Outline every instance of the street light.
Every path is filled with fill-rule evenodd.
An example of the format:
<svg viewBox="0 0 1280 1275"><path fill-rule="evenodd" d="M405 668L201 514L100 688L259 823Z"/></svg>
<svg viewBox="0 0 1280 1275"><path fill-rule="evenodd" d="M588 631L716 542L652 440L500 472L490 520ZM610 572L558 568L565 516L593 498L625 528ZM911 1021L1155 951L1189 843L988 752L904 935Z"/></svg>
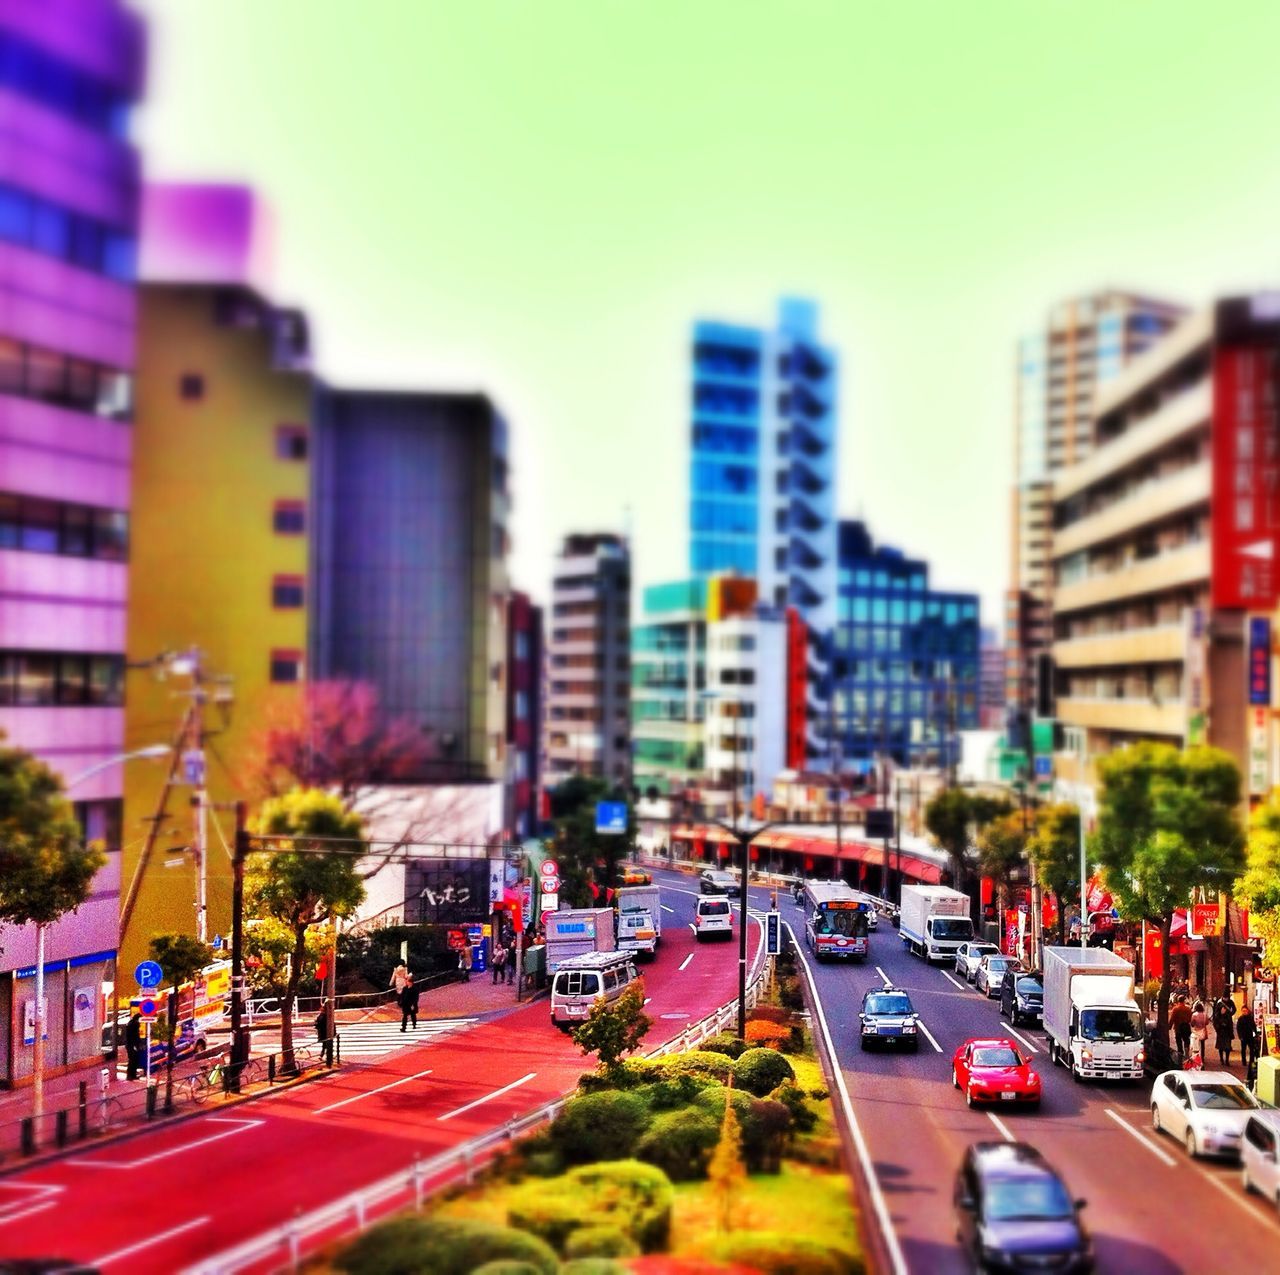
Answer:
<svg viewBox="0 0 1280 1275"><path fill-rule="evenodd" d="M87 779L107 769L131 760L160 758L171 753L172 749L169 744L157 743L111 757L97 763L70 779L64 782L64 791L69 791Z"/></svg>
<svg viewBox="0 0 1280 1275"><path fill-rule="evenodd" d="M1086 948L1088 940L1087 883L1084 801L1084 789L1087 742L1086 728L1081 727L1078 734L1079 750L1078 790L1079 794L1078 802L1080 887L1080 945L1082 950Z"/></svg>

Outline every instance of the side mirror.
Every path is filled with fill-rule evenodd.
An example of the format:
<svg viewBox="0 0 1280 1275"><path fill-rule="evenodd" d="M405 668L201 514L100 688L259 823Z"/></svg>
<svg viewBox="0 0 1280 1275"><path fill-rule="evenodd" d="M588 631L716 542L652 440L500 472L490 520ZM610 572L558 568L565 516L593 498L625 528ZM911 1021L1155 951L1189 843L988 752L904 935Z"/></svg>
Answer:
<svg viewBox="0 0 1280 1275"><path fill-rule="evenodd" d="M1087 1205L1087 1200L1083 1198L1079 1198L1074 1201L1074 1206L1076 1210L1083 1210Z"/></svg>
<svg viewBox="0 0 1280 1275"><path fill-rule="evenodd" d="M976 1208L976 1201L971 1195L963 1194L957 1198L957 1207L966 1211L974 1211Z"/></svg>

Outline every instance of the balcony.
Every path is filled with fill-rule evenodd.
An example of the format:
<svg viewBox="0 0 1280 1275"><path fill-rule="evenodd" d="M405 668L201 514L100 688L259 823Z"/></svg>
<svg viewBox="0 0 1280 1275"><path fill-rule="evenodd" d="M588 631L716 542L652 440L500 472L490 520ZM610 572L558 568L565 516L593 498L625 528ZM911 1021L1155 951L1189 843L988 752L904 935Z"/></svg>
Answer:
<svg viewBox="0 0 1280 1275"><path fill-rule="evenodd" d="M1205 582L1210 575L1210 547L1207 539L1151 558L1126 564L1114 571L1099 574L1059 587L1053 594L1053 610L1057 616L1111 602Z"/></svg>
<svg viewBox="0 0 1280 1275"><path fill-rule="evenodd" d="M1095 634L1057 641L1053 646L1054 662L1060 668L1080 668L1183 661L1185 654L1185 638L1182 624L1165 625Z"/></svg>
<svg viewBox="0 0 1280 1275"><path fill-rule="evenodd" d="M1057 715L1064 725L1112 731L1182 741L1186 729L1187 711L1181 699L1156 705L1151 699L1124 699L1058 698Z"/></svg>

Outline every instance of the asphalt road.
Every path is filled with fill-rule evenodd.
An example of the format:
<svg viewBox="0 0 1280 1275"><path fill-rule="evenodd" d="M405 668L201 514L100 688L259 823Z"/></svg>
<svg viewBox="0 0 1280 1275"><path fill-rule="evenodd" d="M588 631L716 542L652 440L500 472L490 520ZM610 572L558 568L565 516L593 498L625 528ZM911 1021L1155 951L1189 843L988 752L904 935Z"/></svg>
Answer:
<svg viewBox="0 0 1280 1275"><path fill-rule="evenodd" d="M534 1110L571 1089L588 1064L571 1040L550 1025L546 998L496 1020L432 1043L414 1044L367 1066L343 1068L324 1079L112 1144L91 1146L65 1159L0 1177L0 1258L63 1256L105 1271L173 1272L279 1227L298 1211L310 1211ZM646 1045L660 1044L736 995L737 944L696 944L690 927L694 903L685 878L664 891L664 933L658 959L642 967L654 1025Z"/></svg>

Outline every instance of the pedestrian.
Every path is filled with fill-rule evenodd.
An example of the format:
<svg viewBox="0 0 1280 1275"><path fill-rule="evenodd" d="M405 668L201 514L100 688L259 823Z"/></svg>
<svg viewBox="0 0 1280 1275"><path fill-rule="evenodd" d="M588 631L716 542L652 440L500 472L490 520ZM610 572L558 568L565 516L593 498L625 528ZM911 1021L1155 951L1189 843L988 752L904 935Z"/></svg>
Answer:
<svg viewBox="0 0 1280 1275"><path fill-rule="evenodd" d="M492 954L492 982L495 986L502 981L506 958L506 950L500 939L495 944Z"/></svg>
<svg viewBox="0 0 1280 1275"><path fill-rule="evenodd" d="M395 994L398 999L410 977L406 964L402 962L397 965L393 971L389 987L394 990Z"/></svg>
<svg viewBox="0 0 1280 1275"><path fill-rule="evenodd" d="M404 987L399 996L399 1004L402 1011L402 1019L401 1032L405 1032L407 1025L411 1022L415 1031L417 1024L417 1012L419 1000L419 990L410 974Z"/></svg>
<svg viewBox="0 0 1280 1275"><path fill-rule="evenodd" d="M127 1079L131 1081L136 1079L140 1071L145 1071L144 1048L145 1050L140 1013L134 1011L129 1018L125 1031L125 1038L127 1061Z"/></svg>
<svg viewBox="0 0 1280 1275"><path fill-rule="evenodd" d="M1213 1023L1215 1035L1215 1045L1218 1053L1220 1064L1224 1068L1229 1067L1233 1045L1235 1005L1228 997L1222 996L1215 1002L1213 1014Z"/></svg>
<svg viewBox="0 0 1280 1275"><path fill-rule="evenodd" d="M518 949L513 937L506 948L505 971L507 985L514 983L517 968L518 954Z"/></svg>
<svg viewBox="0 0 1280 1275"><path fill-rule="evenodd" d="M1209 1024L1209 1019L1202 1001L1196 1000L1194 1004L1191 1019L1191 1034L1193 1051L1198 1052L1200 1066L1203 1066L1205 1059L1206 1043L1208 1038Z"/></svg>
<svg viewBox="0 0 1280 1275"><path fill-rule="evenodd" d="M1179 1066L1185 1061L1190 1051L1192 1011L1183 995L1179 995L1169 1015L1170 1026L1172 1027Z"/></svg>
<svg viewBox="0 0 1280 1275"><path fill-rule="evenodd" d="M1258 1057L1258 1038L1256 1021L1250 1003L1246 1001L1235 1023L1235 1030L1240 1043L1242 1063L1245 1069L1246 1080L1254 1078Z"/></svg>
<svg viewBox="0 0 1280 1275"><path fill-rule="evenodd" d="M329 1034L328 1013L328 1003L326 1000L322 1006L314 1024L315 1033L320 1046L322 1060L326 1066L333 1067L334 1045L333 1036Z"/></svg>
<svg viewBox="0 0 1280 1275"><path fill-rule="evenodd" d="M461 981L469 981L470 965L470 956L469 947L464 946L459 950L458 959L458 970L461 977Z"/></svg>

